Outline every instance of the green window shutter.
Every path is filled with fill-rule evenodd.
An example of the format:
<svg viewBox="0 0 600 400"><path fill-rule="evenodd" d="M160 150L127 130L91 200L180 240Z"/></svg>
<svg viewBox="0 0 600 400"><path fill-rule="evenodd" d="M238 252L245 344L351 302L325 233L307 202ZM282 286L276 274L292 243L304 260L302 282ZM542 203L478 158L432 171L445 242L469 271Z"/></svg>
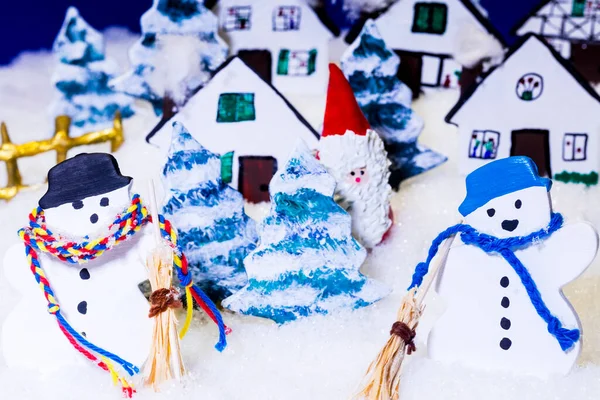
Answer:
<svg viewBox="0 0 600 400"><path fill-rule="evenodd" d="M255 120L254 93L224 93L220 95L219 100L217 114L217 122L222 123L237 122Z"/></svg>
<svg viewBox="0 0 600 400"><path fill-rule="evenodd" d="M572 12L572 16L575 17L583 17L584 15L586 0L573 0Z"/></svg>
<svg viewBox="0 0 600 400"><path fill-rule="evenodd" d="M309 51L308 68L307 75L309 75L313 74L316 70L316 66L317 50L313 49Z"/></svg>
<svg viewBox="0 0 600 400"><path fill-rule="evenodd" d="M235 94L229 93L224 93L220 95L219 100L217 114L217 122L234 122L235 116L235 107L236 101Z"/></svg>
<svg viewBox="0 0 600 400"><path fill-rule="evenodd" d="M223 182L228 184L232 182L232 177L233 161L234 151L225 154L221 156L221 178Z"/></svg>
<svg viewBox="0 0 600 400"><path fill-rule="evenodd" d="M431 33L439 34L443 34L445 32L447 23L447 6L444 4L438 4L432 7L432 13L431 28Z"/></svg>
<svg viewBox="0 0 600 400"><path fill-rule="evenodd" d="M289 57L290 51L286 49L281 49L278 57L277 72L278 75L287 75L288 73L288 69Z"/></svg>
<svg viewBox="0 0 600 400"><path fill-rule="evenodd" d="M430 5L423 3L417 3L415 6L415 12L413 24L413 32L426 32L429 30L430 10Z"/></svg>

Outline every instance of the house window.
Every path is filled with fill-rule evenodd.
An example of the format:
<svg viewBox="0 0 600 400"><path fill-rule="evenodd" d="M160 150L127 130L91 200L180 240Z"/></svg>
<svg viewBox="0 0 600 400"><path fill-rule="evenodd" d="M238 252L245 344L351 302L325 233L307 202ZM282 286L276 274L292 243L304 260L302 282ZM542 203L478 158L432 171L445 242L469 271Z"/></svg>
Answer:
<svg viewBox="0 0 600 400"><path fill-rule="evenodd" d="M588 0L573 0L572 9L572 17L583 17L585 12L586 2Z"/></svg>
<svg viewBox="0 0 600 400"><path fill-rule="evenodd" d="M529 73L522 76L518 81L516 87L516 93L518 97L522 100L527 101L531 101L535 100L540 97L543 91L543 78L539 74L533 73Z"/></svg>
<svg viewBox="0 0 600 400"><path fill-rule="evenodd" d="M497 157L497 153L500 136L499 132L488 130L474 130L469 145L469 158L490 159L494 159Z"/></svg>
<svg viewBox="0 0 600 400"><path fill-rule="evenodd" d="M224 93L220 95L219 100L217 114L217 122L222 123L226 123L248 121L256 120L255 112L254 97L254 93Z"/></svg>
<svg viewBox="0 0 600 400"><path fill-rule="evenodd" d="M581 161L586 160L587 156L587 149L588 135L581 133L568 133L564 135L563 144L563 161Z"/></svg>
<svg viewBox="0 0 600 400"><path fill-rule="evenodd" d="M414 7L414 17L413 21L412 32L417 33L444 34L446 30L447 22L448 8L446 4L442 3L416 3Z"/></svg>
<svg viewBox="0 0 600 400"><path fill-rule="evenodd" d="M229 7L226 9L225 18L223 25L223 29L226 31L245 30L250 30L251 26L251 20L250 22L252 11L251 6L236 6L232 7Z"/></svg>
<svg viewBox="0 0 600 400"><path fill-rule="evenodd" d="M316 70L316 62L317 52L315 49L308 51L298 51L283 49L279 52L277 67L277 75L300 76L307 76L313 74Z"/></svg>
<svg viewBox="0 0 600 400"><path fill-rule="evenodd" d="M300 26L301 12L301 8L298 6L279 6L274 9L273 14L273 31L280 31L299 30Z"/></svg>

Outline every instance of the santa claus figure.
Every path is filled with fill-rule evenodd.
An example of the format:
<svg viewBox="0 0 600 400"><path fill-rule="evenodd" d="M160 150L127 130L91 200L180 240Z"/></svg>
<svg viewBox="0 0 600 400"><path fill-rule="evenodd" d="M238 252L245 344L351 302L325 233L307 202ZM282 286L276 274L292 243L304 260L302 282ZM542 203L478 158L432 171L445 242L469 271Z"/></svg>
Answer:
<svg viewBox="0 0 600 400"><path fill-rule="evenodd" d="M370 249L380 243L392 224L390 213L390 202L391 188L388 183L390 173L387 155L383 142L377 133L373 131L358 105L350 86L340 69L335 64L330 64L330 76L323 130L318 151L318 157L327 170L337 181L336 192L339 204L351 214L353 236L364 246Z"/></svg>

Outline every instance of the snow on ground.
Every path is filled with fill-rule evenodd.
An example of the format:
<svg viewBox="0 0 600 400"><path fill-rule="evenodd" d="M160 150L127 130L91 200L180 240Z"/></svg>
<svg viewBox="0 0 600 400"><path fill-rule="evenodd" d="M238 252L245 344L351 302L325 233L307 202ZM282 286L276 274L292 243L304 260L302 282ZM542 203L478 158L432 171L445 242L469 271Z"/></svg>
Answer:
<svg viewBox="0 0 600 400"><path fill-rule="evenodd" d="M269 321L224 312L226 323L233 328L228 347L221 355L213 349L217 336L215 327L205 317L197 318L183 344L184 357L190 373L181 386L170 385L157 394L139 387L138 399L180 399L199 398L207 400L244 399L328 400L349 399L369 363L386 340L398 306L415 264L424 258L430 242L439 231L459 220L457 208L464 195L464 177L458 176L455 159L458 153L456 128L443 123L443 117L457 99L457 91L431 92L415 103L415 110L427 123L420 142L451 157L446 164L402 184L400 192L393 197L393 205L396 223L390 238L372 252L363 268L364 273L393 287L393 294L375 305L360 310L325 317L317 316L279 327ZM520 399L536 400L559 399L578 400L597 399L600 386L600 260L596 260L591 269L581 278L567 287L565 291L580 315L584 331L584 345L580 366L568 377L544 381L533 378L487 373L438 364L424 357L426 353L423 341L431 324L443 308L441 301L432 297L418 335L418 351L407 364L402 382L401 399L501 400ZM6 121L14 143L48 137L53 129L45 110L53 95L50 83L52 61L47 53L24 54L10 67L0 69L0 120ZM96 370L62 371L45 377L7 369L0 357L0 399L115 399L121 396L103 372ZM156 150L144 143L143 138L156 121L150 106L143 105L135 118L125 121L126 142L116 155L124 173L135 177L137 190L144 194L147 179L157 176L162 161ZM586 189L580 186L555 183L552 192L555 207L571 220L587 219L600 229L599 188ZM11 244L17 243L16 230L26 222L27 214L36 204L45 188L24 191L9 203L0 203L0 258ZM26 181L41 183L53 160L52 154L18 162ZM109 54L124 66L126 50L135 38L113 29L109 36ZM291 98L317 128L321 123L324 99ZM20 295L8 285L0 272L0 325ZM249 214L257 218L265 215L267 205L248 205ZM109 145L98 145L88 150L107 151ZM5 173L0 165L0 185L6 184ZM42 331L38 340L45 340Z"/></svg>

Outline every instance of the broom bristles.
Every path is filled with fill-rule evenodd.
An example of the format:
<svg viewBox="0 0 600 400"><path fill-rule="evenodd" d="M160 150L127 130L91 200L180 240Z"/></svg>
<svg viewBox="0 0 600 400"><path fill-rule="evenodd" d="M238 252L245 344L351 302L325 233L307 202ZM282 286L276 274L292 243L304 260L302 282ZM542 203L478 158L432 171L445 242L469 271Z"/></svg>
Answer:
<svg viewBox="0 0 600 400"><path fill-rule="evenodd" d="M444 265L452 244L454 236L447 240L435 266L430 270L428 279L419 288L415 287L411 288L403 298L397 314L396 321L392 327L389 338L373 362L369 365L360 389L353 399L358 400L398 400L402 367L405 356L410 354L416 349L413 342L418 324L424 309L424 299L440 269Z"/></svg>
<svg viewBox="0 0 600 400"><path fill-rule="evenodd" d="M375 359L368 367L362 386L362 388L354 398L368 400L381 400L398 399L398 395L400 372L401 366L406 353L406 349L409 344L395 334L392 334ZM404 297L398 312L397 321L403 323L413 331L416 329L423 307L417 304L416 295L416 288L412 288Z"/></svg>

